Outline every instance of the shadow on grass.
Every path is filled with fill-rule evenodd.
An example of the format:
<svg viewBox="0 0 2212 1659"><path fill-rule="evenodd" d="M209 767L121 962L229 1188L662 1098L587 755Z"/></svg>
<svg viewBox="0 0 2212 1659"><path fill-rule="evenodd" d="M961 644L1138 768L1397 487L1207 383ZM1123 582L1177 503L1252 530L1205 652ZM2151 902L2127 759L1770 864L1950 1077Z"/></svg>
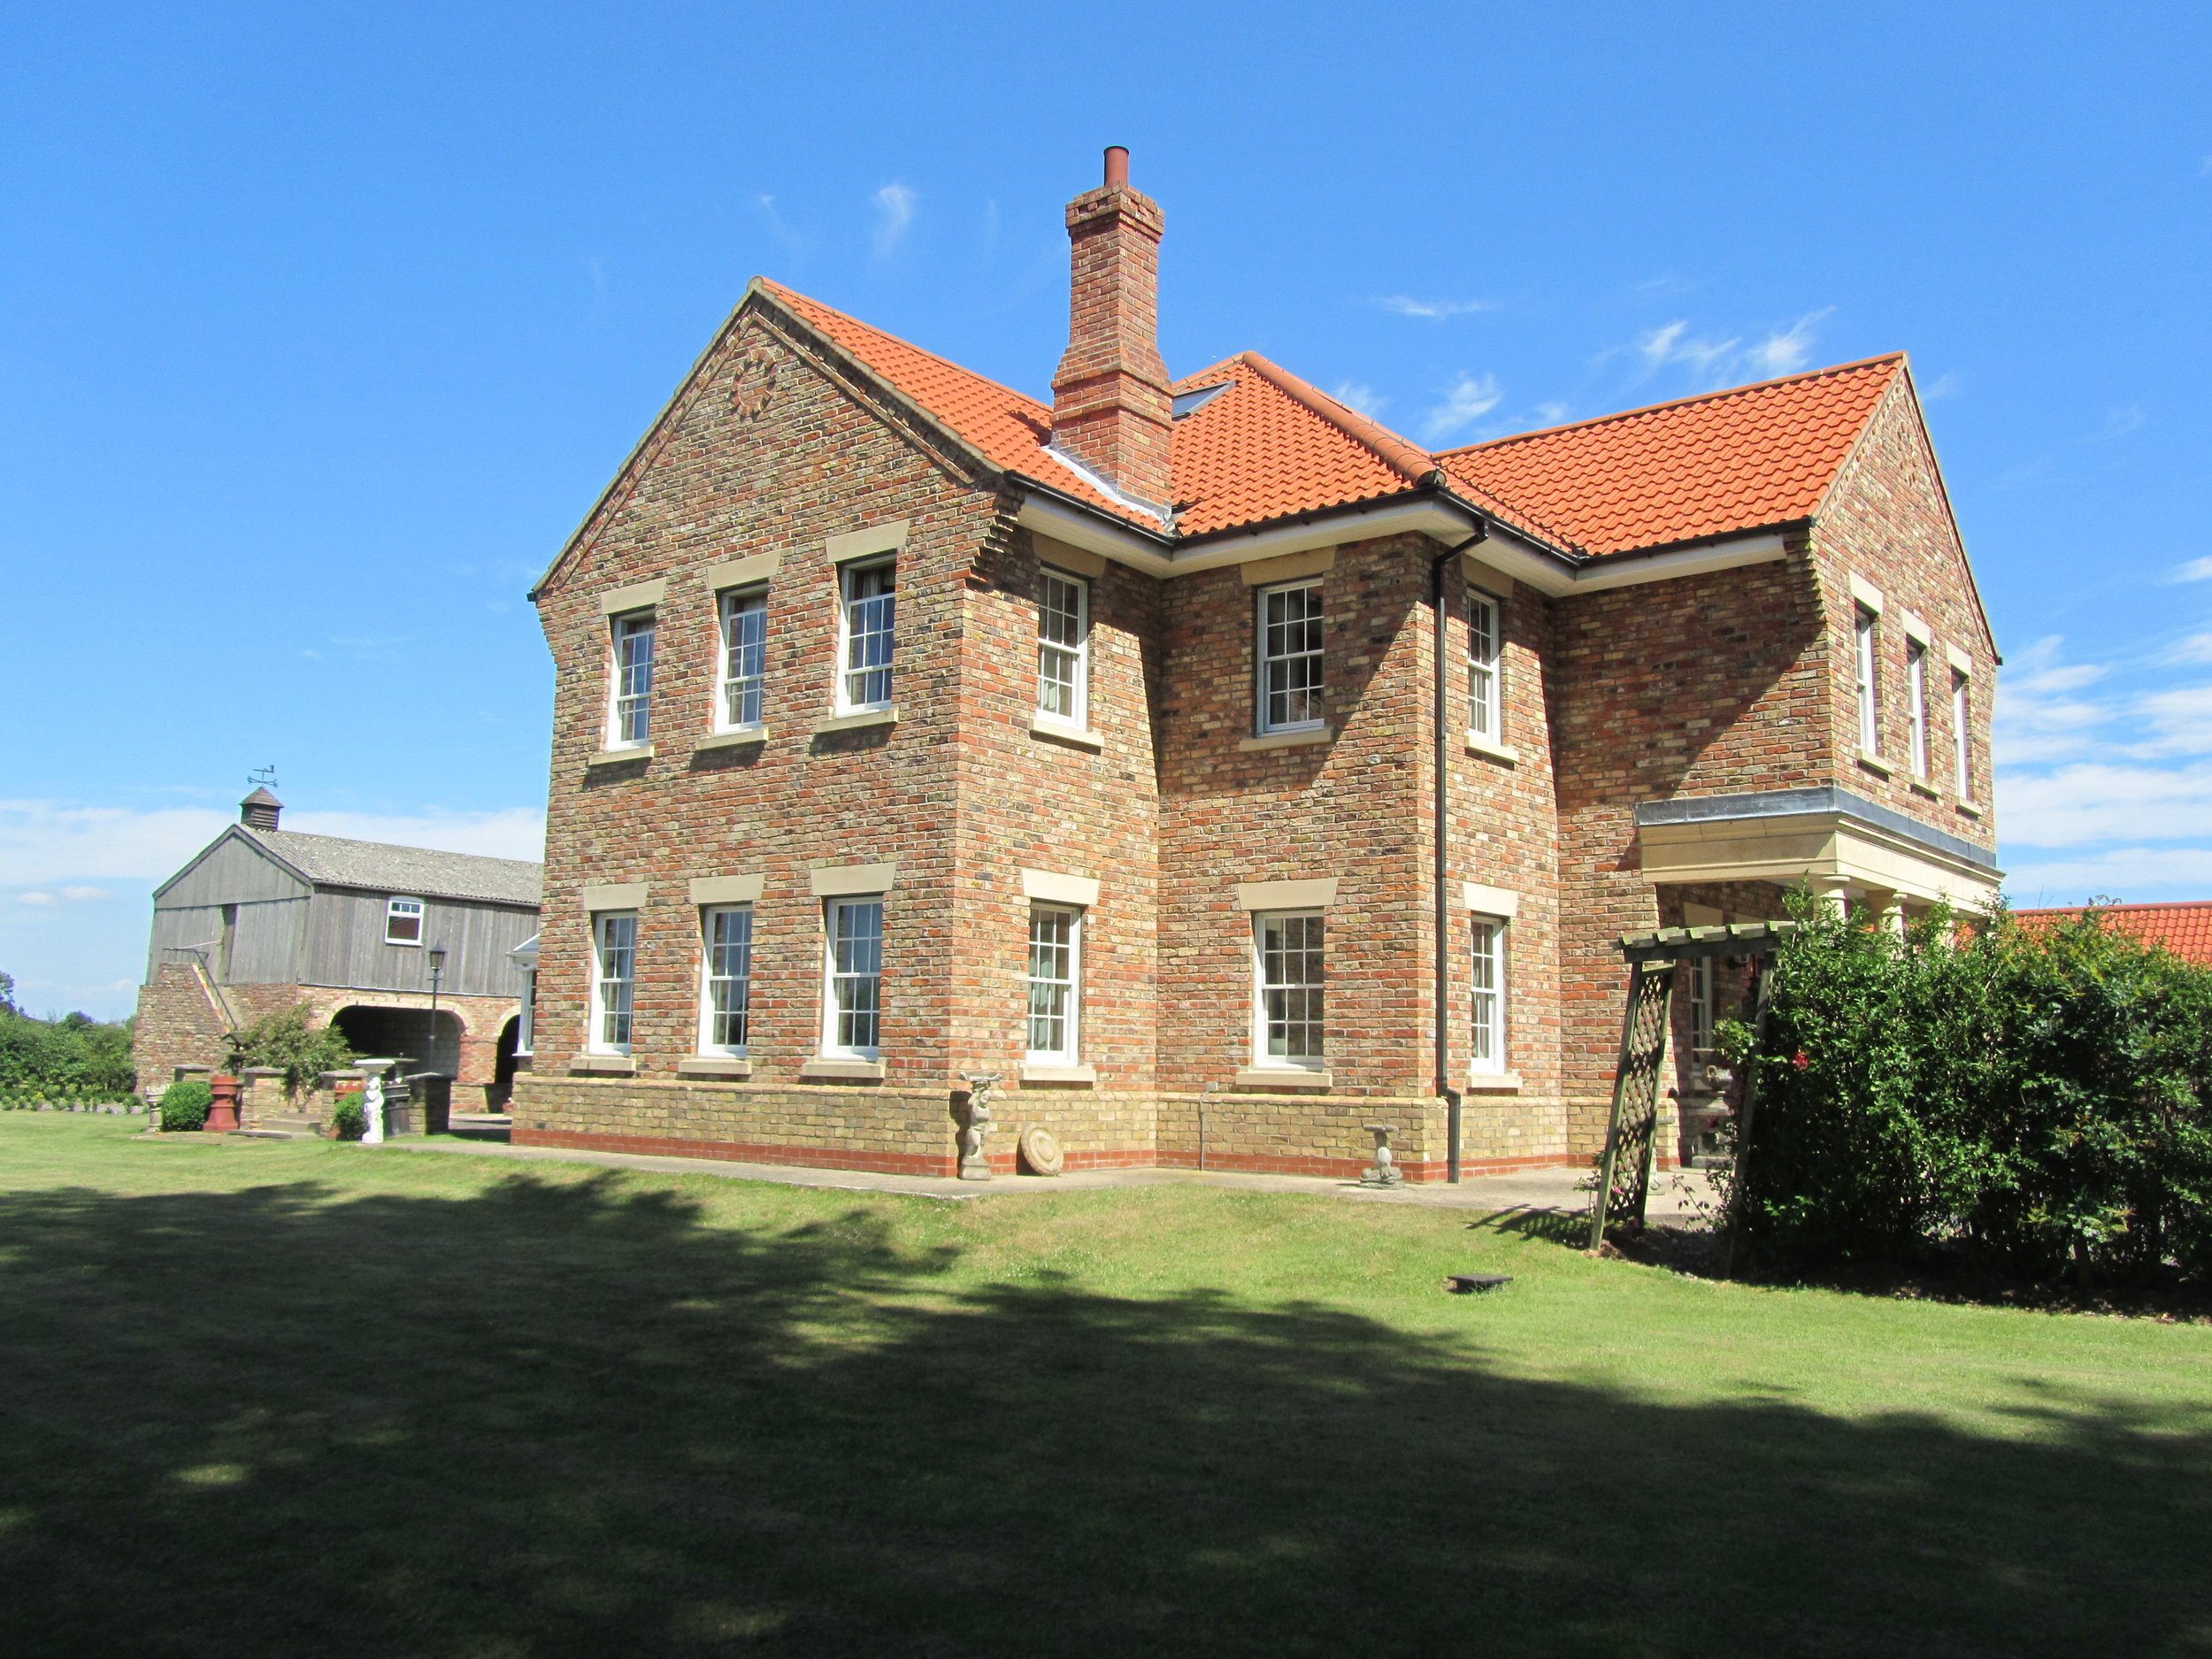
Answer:
<svg viewBox="0 0 2212 1659"><path fill-rule="evenodd" d="M1598 1655L2201 1653L2212 1640L2203 1587L2212 1451L2199 1419L2055 1399L2032 1439L1982 1439L1909 1415L1845 1422L1768 1398L1682 1409L1571 1383L1527 1380L1448 1347L1336 1310L1256 1310L1215 1295L1115 1300L1052 1284L977 1288L955 1282L949 1255L907 1249L876 1212L772 1234L706 1227L680 1196L519 1178L471 1200L376 1197L336 1204L311 1187L128 1198L79 1190L0 1199L0 1386L11 1425L0 1447L0 1640L13 1655L618 1655L638 1654L1094 1655L1540 1652Z"/></svg>

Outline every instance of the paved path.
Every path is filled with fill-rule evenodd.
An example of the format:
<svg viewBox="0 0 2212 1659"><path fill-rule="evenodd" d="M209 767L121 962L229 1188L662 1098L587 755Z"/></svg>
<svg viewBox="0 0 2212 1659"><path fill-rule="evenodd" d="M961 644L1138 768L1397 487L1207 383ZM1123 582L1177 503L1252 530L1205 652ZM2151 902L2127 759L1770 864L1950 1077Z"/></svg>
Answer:
<svg viewBox="0 0 2212 1659"><path fill-rule="evenodd" d="M1086 1171L1048 1179L1017 1174L979 1183L941 1178L535 1147L516 1147L491 1141L408 1139L384 1143L383 1151L464 1155L517 1161L552 1161L815 1187L889 1193L955 1200L1175 1183L1208 1185L1236 1190L1297 1193L1342 1197L1363 1202L1455 1207L1491 1212L1509 1210L1587 1211L1581 1169L1555 1169L1470 1178L1456 1186L1440 1182L1379 1190L1341 1179L1163 1168ZM1693 1201L1705 1198L1709 1187L1701 1173L1662 1174L1653 1191L1649 1212L1655 1220L1690 1211Z"/></svg>

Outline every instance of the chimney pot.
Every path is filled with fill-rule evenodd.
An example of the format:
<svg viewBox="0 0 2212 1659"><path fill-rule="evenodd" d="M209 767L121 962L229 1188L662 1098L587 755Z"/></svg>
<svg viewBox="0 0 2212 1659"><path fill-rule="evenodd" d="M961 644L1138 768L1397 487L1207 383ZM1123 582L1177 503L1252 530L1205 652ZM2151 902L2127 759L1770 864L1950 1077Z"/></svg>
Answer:
<svg viewBox="0 0 2212 1659"><path fill-rule="evenodd" d="M1157 257L1164 220L1157 204L1127 185L1127 150L1115 145L1104 151L1104 184L1071 201L1065 217L1071 244L1071 326L1069 343L1053 380L1052 447L1105 478L1118 492L1166 518L1171 490L1171 393L1156 343Z"/></svg>

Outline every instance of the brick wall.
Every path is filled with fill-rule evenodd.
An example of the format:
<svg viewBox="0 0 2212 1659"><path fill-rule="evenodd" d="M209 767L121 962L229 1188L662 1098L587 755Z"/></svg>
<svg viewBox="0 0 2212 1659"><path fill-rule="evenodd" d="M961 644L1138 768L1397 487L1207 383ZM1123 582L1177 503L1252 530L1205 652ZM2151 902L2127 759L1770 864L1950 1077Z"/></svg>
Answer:
<svg viewBox="0 0 2212 1659"><path fill-rule="evenodd" d="M1557 603L1555 694L1562 904L1571 921L1561 941L1563 1071L1570 1147L1586 1156L1602 1148L1626 975L1614 945L1619 935L1658 926L1657 897L1640 867L1634 806L1678 795L1727 795L1828 783L1835 774L1829 657L1806 539L1794 535L1784 561L1570 598Z"/></svg>
<svg viewBox="0 0 2212 1659"><path fill-rule="evenodd" d="M1023 1124L1048 1126L1079 1167L1155 1161L1350 1174L1370 1156L1366 1123L1390 1121L1409 1176L1440 1174L1447 1136L1432 1052L1434 543L1412 535L1342 544L1326 572L1328 741L1254 749L1256 588L1233 567L1161 580L1042 541L1015 523L1018 506L887 403L777 332L772 313L740 315L539 595L557 674L536 1061L516 1096L517 1138L949 1171L966 1070L1002 1072L995 1148L1005 1167ZM1601 1143L1625 977L1613 941L1694 900L1644 880L1632 815L1639 802L1843 781L1869 794L1840 745L1850 654L1829 623L1847 565L1972 649L1962 564L1941 565L1931 464L1907 405L1876 422L1819 534L1793 533L1781 562L1553 601L1481 567L1455 567L1445 585L1448 1087L1468 1083L1467 881L1510 891L1508 1064L1519 1084L1463 1095L1463 1151L1471 1171L1584 1156ZM1328 911L1328 1087L1268 1089L1238 1075L1252 1060L1251 918L1235 902L1240 882L1336 879ZM882 1082L810 1081L800 1071L820 1050L823 937L810 868L896 862L887 903ZM818 734L830 710L837 595L827 539L897 518L911 524L898 560L897 725ZM1084 934L1083 1055L1096 1079L1022 1080L1028 910L1024 868L1098 881ZM750 1079L706 1082L676 1071L696 1045L700 949L691 878L757 873ZM749 748L699 747L712 725L717 618L708 566L765 552L781 560L769 585L768 738ZM582 887L643 882L631 1078L580 1075L590 954ZM1090 742L1033 732L1039 567L1047 561L1090 582ZM660 577L652 756L593 767L605 734L608 589ZM1502 756L1464 741L1468 580L1503 601ZM1880 797L1947 825L1939 803L1893 787ZM1771 914L1768 893L1732 896Z"/></svg>
<svg viewBox="0 0 2212 1659"><path fill-rule="evenodd" d="M1879 405L1824 508L1810 545L1827 631L1833 781L1870 799L1985 848L1993 863L1996 826L1991 799L1990 714L1995 683L1995 649L1980 608L1917 405L1901 376ZM1848 581L1855 573L1880 590L1886 605L1877 633L1879 743L1886 769L1858 759L1854 603ZM1935 639L1927 658L1929 775L1914 779L1909 762L1905 612L1909 610L1928 623ZM1977 800L1962 805L1955 787L1948 645L1972 660L1971 742Z"/></svg>

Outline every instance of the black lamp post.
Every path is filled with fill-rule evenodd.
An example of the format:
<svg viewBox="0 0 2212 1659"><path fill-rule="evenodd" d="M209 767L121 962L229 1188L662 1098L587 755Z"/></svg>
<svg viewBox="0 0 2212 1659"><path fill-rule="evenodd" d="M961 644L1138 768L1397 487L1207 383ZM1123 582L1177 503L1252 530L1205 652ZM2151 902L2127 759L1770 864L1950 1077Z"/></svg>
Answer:
<svg viewBox="0 0 2212 1659"><path fill-rule="evenodd" d="M431 977L430 1029L427 1059L428 1064L434 1069L437 1038L436 1022L437 1004L442 972L448 952L442 947L430 947L426 953Z"/></svg>

